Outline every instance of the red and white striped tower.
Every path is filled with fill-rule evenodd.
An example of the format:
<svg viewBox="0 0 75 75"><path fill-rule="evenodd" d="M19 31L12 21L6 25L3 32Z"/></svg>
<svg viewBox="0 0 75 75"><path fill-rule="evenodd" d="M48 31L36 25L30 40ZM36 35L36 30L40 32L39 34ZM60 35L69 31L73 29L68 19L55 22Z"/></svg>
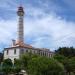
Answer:
<svg viewBox="0 0 75 75"><path fill-rule="evenodd" d="M19 21L18 28L18 39L17 43L24 43L24 27L23 23L24 17L24 11L22 6L20 6L19 8L18 6L18 10L17 13L19 17Z"/></svg>

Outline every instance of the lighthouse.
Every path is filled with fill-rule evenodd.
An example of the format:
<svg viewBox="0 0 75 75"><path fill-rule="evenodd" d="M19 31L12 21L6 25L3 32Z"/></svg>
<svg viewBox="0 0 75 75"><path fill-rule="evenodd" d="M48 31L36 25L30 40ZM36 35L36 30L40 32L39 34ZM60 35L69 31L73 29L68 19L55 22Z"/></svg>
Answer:
<svg viewBox="0 0 75 75"><path fill-rule="evenodd" d="M18 20L20 21L18 21L17 34L17 44L22 43L24 43L24 11L22 6L21 6L19 7L18 8L17 14L18 16Z"/></svg>
<svg viewBox="0 0 75 75"><path fill-rule="evenodd" d="M18 18L17 31L17 37L16 41L14 40L12 40L12 46L5 48L4 49L3 53L4 51L3 55L4 53L4 59L8 59L8 58L12 60L14 63L14 59L20 59L21 55L24 54L30 53L35 54L42 56L52 57L53 55L53 54L49 49L41 48L37 48L33 47L30 45L26 44L26 41L24 44L24 15L25 13L23 7L20 5L18 8L17 12Z"/></svg>

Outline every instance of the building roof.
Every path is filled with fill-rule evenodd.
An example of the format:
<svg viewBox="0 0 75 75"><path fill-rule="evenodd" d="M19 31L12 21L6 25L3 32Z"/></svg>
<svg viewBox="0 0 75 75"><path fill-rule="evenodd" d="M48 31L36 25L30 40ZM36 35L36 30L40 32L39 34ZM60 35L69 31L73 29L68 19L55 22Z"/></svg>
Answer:
<svg viewBox="0 0 75 75"><path fill-rule="evenodd" d="M4 48L4 50L16 48L25 48L37 50L44 51L52 52L48 49L44 48L37 48L30 46L32 45L24 44L19 43L21 44L16 44L16 45L8 48Z"/></svg>
<svg viewBox="0 0 75 75"><path fill-rule="evenodd" d="M52 52L48 49L44 48L36 48L30 45L24 43L20 41L18 41L15 43L16 44L8 48L4 48L4 50L16 48L25 48L37 50L43 51Z"/></svg>

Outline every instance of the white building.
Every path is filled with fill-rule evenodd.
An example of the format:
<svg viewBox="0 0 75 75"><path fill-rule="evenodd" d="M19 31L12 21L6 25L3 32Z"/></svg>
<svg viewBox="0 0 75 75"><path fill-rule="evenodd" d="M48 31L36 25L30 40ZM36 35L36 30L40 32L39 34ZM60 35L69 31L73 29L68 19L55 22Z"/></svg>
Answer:
<svg viewBox="0 0 75 75"><path fill-rule="evenodd" d="M18 36L17 41L13 40L12 41L12 46L8 48L4 48L4 59L8 59L9 57L13 62L15 58L16 59L19 59L22 54L30 52L34 54L37 54L43 56L52 57L53 55L53 53L48 49L41 48L43 49L35 48L33 47L24 43L24 28L23 30L24 26L23 24L24 16L24 11L22 6L21 5L18 9L17 13L19 17L18 31Z"/></svg>

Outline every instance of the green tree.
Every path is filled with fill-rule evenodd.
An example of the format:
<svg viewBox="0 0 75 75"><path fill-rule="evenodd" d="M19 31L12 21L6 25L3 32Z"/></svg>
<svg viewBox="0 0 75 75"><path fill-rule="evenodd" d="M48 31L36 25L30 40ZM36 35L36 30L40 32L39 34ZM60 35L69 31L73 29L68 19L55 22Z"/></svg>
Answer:
<svg viewBox="0 0 75 75"><path fill-rule="evenodd" d="M3 60L3 53L0 53L0 65Z"/></svg>
<svg viewBox="0 0 75 75"><path fill-rule="evenodd" d="M30 74L35 75L51 75L51 72L57 72L57 73L53 75L57 75L58 72L63 71L64 71L64 68L62 64L57 61L53 59L51 59L44 57L38 57L37 59L35 58L32 59L29 64L28 67Z"/></svg>
<svg viewBox="0 0 75 75"><path fill-rule="evenodd" d="M64 64L66 61L67 59L68 61L68 58L64 56L59 54L55 54L53 58L60 62L60 63Z"/></svg>
<svg viewBox="0 0 75 75"><path fill-rule="evenodd" d="M64 65L65 71L67 71L68 73L68 75L72 75L74 73L71 74L70 72L74 72L75 70L75 49L73 47L67 48L69 47L62 47L64 48L59 48L59 49L55 51L54 59L55 59Z"/></svg>
<svg viewBox="0 0 75 75"><path fill-rule="evenodd" d="M59 54L64 56L70 58L75 56L75 49L72 47L68 48L70 47L62 47L61 49L61 47L54 52L57 54Z"/></svg>
<svg viewBox="0 0 75 75"><path fill-rule="evenodd" d="M5 59L3 62L2 67L2 71L6 73L7 75L12 72L12 68L13 64L11 60L12 59Z"/></svg>
<svg viewBox="0 0 75 75"><path fill-rule="evenodd" d="M20 59L15 59L14 61L13 72L15 73L19 73L20 72L22 68L22 64Z"/></svg>
<svg viewBox="0 0 75 75"><path fill-rule="evenodd" d="M22 54L21 61L24 68L24 71L25 69L28 74L29 75L58 75L59 72L63 72L64 71L64 67L63 64L60 63L60 62L53 58L43 57L45 56L41 56L34 54L36 55L32 54L24 54L23 56ZM63 75L64 75L64 74L63 73Z"/></svg>
<svg viewBox="0 0 75 75"><path fill-rule="evenodd" d="M25 70L26 70L28 66L28 62L30 61L31 57L31 55L29 54L23 54L21 57L22 65Z"/></svg>
<svg viewBox="0 0 75 75"><path fill-rule="evenodd" d="M64 66L67 71L67 72L71 73L69 72L75 72L75 57L71 58L67 60L66 61L64 64Z"/></svg>

